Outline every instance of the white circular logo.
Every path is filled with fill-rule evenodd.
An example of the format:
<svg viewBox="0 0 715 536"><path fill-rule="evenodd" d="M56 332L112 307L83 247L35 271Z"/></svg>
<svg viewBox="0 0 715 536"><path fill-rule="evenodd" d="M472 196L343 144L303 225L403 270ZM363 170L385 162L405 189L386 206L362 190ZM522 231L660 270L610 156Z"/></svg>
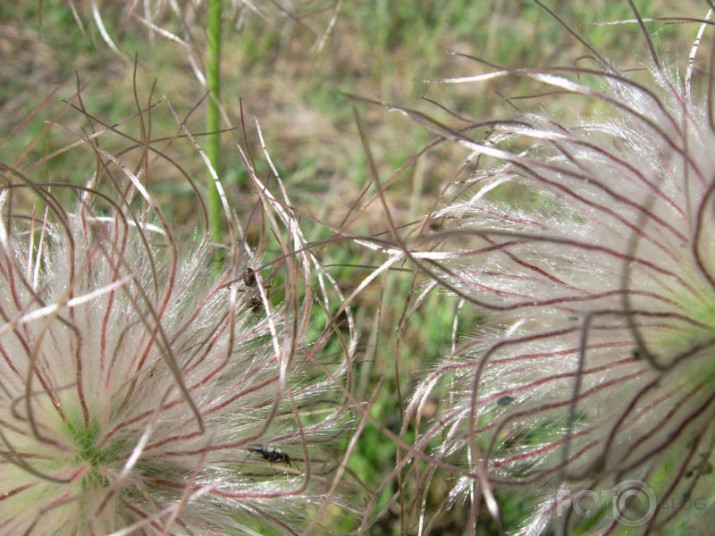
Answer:
<svg viewBox="0 0 715 536"><path fill-rule="evenodd" d="M635 480L627 480L619 483L614 489L613 504L613 517L622 525L631 528L641 527L650 521L655 513L657 505L657 499L654 490L647 484L641 481Z"/></svg>

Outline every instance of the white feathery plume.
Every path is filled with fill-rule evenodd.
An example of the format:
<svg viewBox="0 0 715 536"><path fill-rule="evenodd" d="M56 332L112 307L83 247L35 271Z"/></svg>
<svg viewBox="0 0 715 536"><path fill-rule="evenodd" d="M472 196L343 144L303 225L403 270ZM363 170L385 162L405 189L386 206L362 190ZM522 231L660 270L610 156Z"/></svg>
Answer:
<svg viewBox="0 0 715 536"><path fill-rule="evenodd" d="M487 141L478 141L470 135L479 124L460 130L446 127L413 110L400 109L438 134L473 150L471 158L493 162L459 185L460 196L427 218L440 230L412 242L415 253L436 242L445 259L409 257L419 269L487 317L473 340L462 342L421 382L406 413L405 427L418 423L414 447L453 469L458 474L445 508L470 498L472 530L476 530L482 498L499 525L499 514L492 499L495 489L537 498L539 506L520 534L561 533L565 534L656 533L681 529L683 534L707 533L715 514L712 477L715 434L715 243L712 232L715 209L715 141L710 94L714 73L712 56L706 69L693 69L701 29L686 72L668 66L645 34L651 55L647 74L619 72L589 46L600 67L498 69L488 74L444 82L477 81L510 76L525 77L598 103L597 118L558 121L544 114L527 115L516 120L487 122L494 131ZM423 505L438 467L416 464L411 471L420 484ZM444 392L441 410L431 422L419 422L422 406ZM437 523L422 510L419 532L426 535ZM506 185L518 195L506 198L498 192ZM701 27L710 23L709 11Z"/></svg>
<svg viewBox="0 0 715 536"><path fill-rule="evenodd" d="M213 259L216 249L205 230L179 237L152 191L158 175L183 176L197 190L169 147L190 135L185 126L175 139L151 140L145 127L149 112L143 110L119 129L85 113L95 129L92 136L78 135L41 162L22 167L2 164L0 251L0 529L5 534L220 534L299 533L301 526L327 499L329 469L335 464L326 449L349 424L341 387L355 343L349 310L346 331L337 328L330 312L344 303L338 289L306 244L287 198L278 203L261 184L259 215L280 248L271 259L263 243L233 242L225 253L224 267L217 272ZM85 186L72 185L52 173L54 157L83 159L83 148L95 157L95 170ZM232 236L245 237L247 232L227 213ZM196 215L206 215L202 200L196 196ZM142 124L140 135L126 134L132 125ZM124 149L108 150L117 140L126 142ZM44 168L42 182L31 174ZM65 140L71 137L70 129L60 129ZM153 114L162 105L147 107Z"/></svg>

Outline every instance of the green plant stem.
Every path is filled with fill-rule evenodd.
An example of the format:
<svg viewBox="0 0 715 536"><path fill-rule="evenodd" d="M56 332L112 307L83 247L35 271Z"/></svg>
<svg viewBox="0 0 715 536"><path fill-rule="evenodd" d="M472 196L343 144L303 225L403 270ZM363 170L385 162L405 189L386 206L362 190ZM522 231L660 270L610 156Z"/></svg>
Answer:
<svg viewBox="0 0 715 536"><path fill-rule="evenodd" d="M211 164L219 177L221 177L221 157L220 136L218 132L220 125L220 115L219 110L221 79L220 74L221 42L221 16L222 0L209 0L208 21L208 39L207 80L208 88L211 94L208 101L207 120L207 131L215 133L209 136L207 154ZM222 235L222 210L220 197L212 176L208 178L208 199L209 225L212 240L217 243L221 241ZM221 258L217 257L217 265L223 262Z"/></svg>

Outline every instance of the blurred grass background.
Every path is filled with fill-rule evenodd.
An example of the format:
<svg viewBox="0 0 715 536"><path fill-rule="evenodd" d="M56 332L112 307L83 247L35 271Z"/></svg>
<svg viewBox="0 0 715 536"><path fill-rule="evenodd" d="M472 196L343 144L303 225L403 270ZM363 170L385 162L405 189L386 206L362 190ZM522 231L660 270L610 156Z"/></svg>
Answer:
<svg viewBox="0 0 715 536"><path fill-rule="evenodd" d="M251 117L258 118L270 153L284 179L294 206L304 213L307 236L316 241L332 237L328 227L339 227L371 180L365 151L358 134L348 93L419 109L452 125L456 119L421 97L428 97L456 113L476 120L513 117L519 113L502 96L515 97L539 93L522 80L505 79L492 83L449 85L424 83L428 79L488 72L474 60L448 54L454 50L506 66L575 66L589 52L537 4L524 0L446 0L284 1L249 2L225 2L222 72L222 103L233 126L245 118L248 146L257 156L261 151ZM138 84L147 96L153 80L181 115L190 111L206 92L192 71L186 48L144 25L128 11L129 1L97 3L105 29L120 51L113 51L104 40L90 2L29 1L0 3L0 132L2 161L27 170L41 157L66 144L66 134L53 128L43 133L46 122L76 91L76 81L89 84L81 95L87 111L110 122L120 121L136 111L132 86L134 56L138 57ZM434 293L403 323L417 293L413 274L396 269L361 293L353 304L362 340L352 389L356 399L367 400L379 381L383 381L371 413L387 430L399 431L401 411L415 384L415 372L427 370L450 348L456 303L450 296ZM633 18L626 1L605 0L545 1L565 21L622 70L641 67L649 57L638 25L588 26L584 24ZM395 217L401 223L413 222L435 205L467 154L465 150L442 144L409 165L384 192ZM401 116L378 106L358 105L358 109L383 184L435 136ZM377 427L367 425L351 458L350 470L366 489L375 490L394 467L396 450ZM348 294L382 259L346 240L318 252ZM238 216L247 218L256 202L229 134L224 136L223 184ZM177 224L195 225L194 197L184 179L158 181L154 192ZM683 64L698 27L648 23L661 51ZM410 534L403 524L395 485L384 490L375 510L384 512L370 534ZM388 227L380 202L356 207L354 221L344 232L360 235L384 234ZM676 13L666 0L635 0L642 17L685 15L703 17L707 6L698 0L682 0ZM85 182L94 164L59 155L42 171L53 180ZM199 3L192 28L191 50L198 63L203 62L205 5ZM517 496L502 495L507 528L515 528L530 509ZM182 145L182 166L202 184L207 174L203 163L189 143ZM155 25L182 35L182 21L162 2L156 2ZM176 123L169 113L156 111L151 120L154 137L176 133ZM517 102L523 110L546 107L558 114L575 113L552 97ZM440 534L460 534L465 514L457 507L441 524ZM59 122L80 133L87 125L81 114L66 111ZM51 102L19 131L12 131L57 87ZM478 318L477 312L463 311L460 325L467 337ZM200 107L190 118L191 131L202 132L204 109ZM355 520L335 519L335 531L343 534L356 527ZM428 508L437 508L447 492L446 482L441 496L438 485ZM364 496L345 499L360 507ZM267 176L267 169L257 157L258 168ZM488 535L495 528L485 525L481 532ZM135 15L146 15L135 5ZM31 151L23 150L35 138Z"/></svg>

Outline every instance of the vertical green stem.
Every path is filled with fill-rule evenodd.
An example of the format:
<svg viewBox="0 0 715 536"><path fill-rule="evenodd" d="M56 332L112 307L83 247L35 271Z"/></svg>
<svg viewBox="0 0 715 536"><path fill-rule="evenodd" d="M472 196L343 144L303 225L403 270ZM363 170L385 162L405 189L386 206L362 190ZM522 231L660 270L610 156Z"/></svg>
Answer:
<svg viewBox="0 0 715 536"><path fill-rule="evenodd" d="M207 155L218 176L221 177L221 158L220 135L217 133L220 127L220 117L219 108L221 80L220 75L221 41L221 8L222 0L209 0L208 25L207 85L211 94L208 101L207 120L207 131L216 133L208 137L208 148ZM220 197L213 179L209 176L208 185L208 200L209 222L211 237L214 242L219 243L222 237L221 224L223 214ZM217 266L221 264L221 259L217 256Z"/></svg>

